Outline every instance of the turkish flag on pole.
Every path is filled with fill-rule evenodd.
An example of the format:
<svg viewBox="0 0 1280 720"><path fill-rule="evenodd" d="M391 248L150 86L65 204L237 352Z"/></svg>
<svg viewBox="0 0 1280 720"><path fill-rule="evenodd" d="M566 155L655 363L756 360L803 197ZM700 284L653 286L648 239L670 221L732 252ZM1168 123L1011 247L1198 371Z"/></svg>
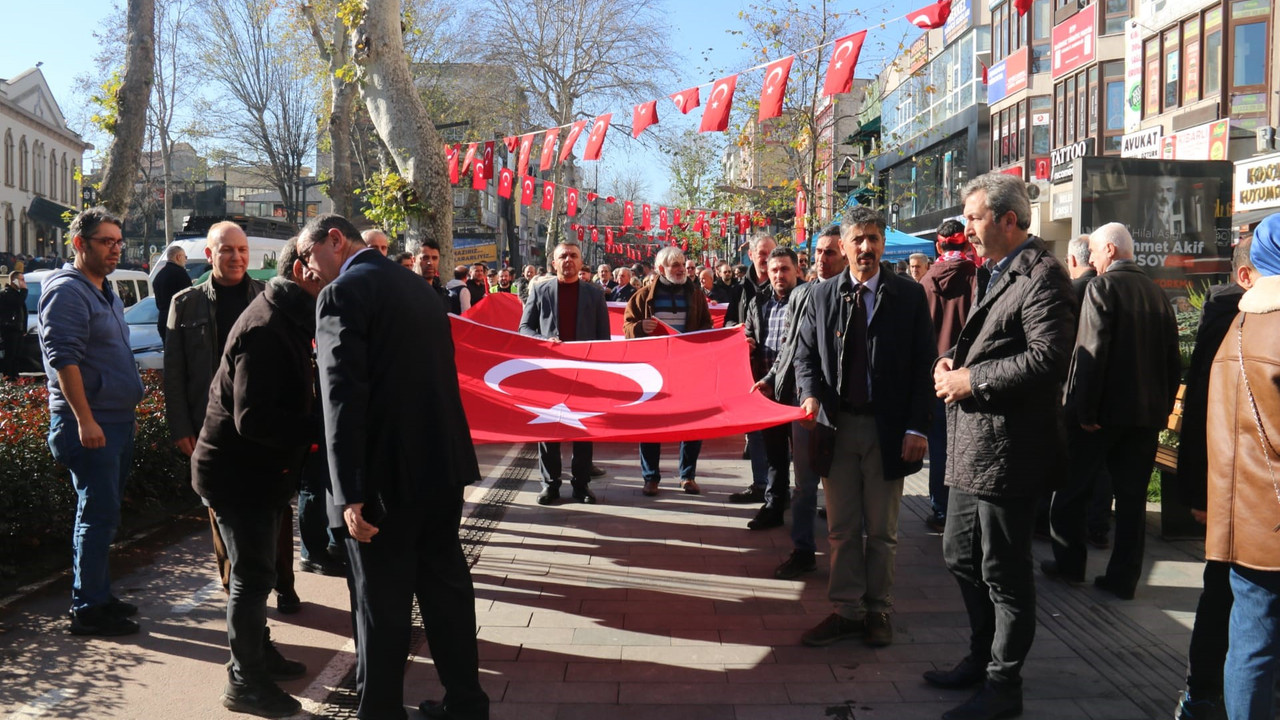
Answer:
<svg viewBox="0 0 1280 720"><path fill-rule="evenodd" d="M719 132L727 129L730 108L732 104L737 75L735 74L716 81L713 85L708 103L703 112L699 132Z"/></svg>
<svg viewBox="0 0 1280 720"><path fill-rule="evenodd" d="M549 181L544 181L542 192L541 208L548 211L552 210L554 206L555 192L556 187L554 183Z"/></svg>
<svg viewBox="0 0 1280 720"><path fill-rule="evenodd" d="M677 207L674 211L674 216L673 221L675 225L681 225L681 210Z"/></svg>
<svg viewBox="0 0 1280 720"><path fill-rule="evenodd" d="M659 229L665 230L669 228L668 213L668 209L664 206L659 206Z"/></svg>
<svg viewBox="0 0 1280 720"><path fill-rule="evenodd" d="M570 154L577 140L582 132L588 121L584 120L580 120L573 123L565 140L561 144L561 150L558 159L558 163L563 163Z"/></svg>
<svg viewBox="0 0 1280 720"><path fill-rule="evenodd" d="M579 189L567 186L566 191L566 214L571 217L576 216L578 207Z"/></svg>
<svg viewBox="0 0 1280 720"><path fill-rule="evenodd" d="M863 30L837 40L830 60L823 91L823 96L828 96L850 92L854 73L867 32Z"/></svg>
<svg viewBox="0 0 1280 720"><path fill-rule="evenodd" d="M797 227L805 227L805 219L807 212L807 195L802 187L798 187L797 192L794 209L794 216Z"/></svg>
<svg viewBox="0 0 1280 720"><path fill-rule="evenodd" d="M623 215L622 223L623 227L630 227L634 221L634 206L632 201L629 200L624 202Z"/></svg>
<svg viewBox="0 0 1280 720"><path fill-rule="evenodd" d="M577 226L576 230L578 243L583 243L585 232L585 228L582 226Z"/></svg>
<svg viewBox="0 0 1280 720"><path fill-rule="evenodd" d="M487 181L489 168L483 156L475 161L473 168L472 189L481 190L485 189L488 183Z"/></svg>
<svg viewBox="0 0 1280 720"><path fill-rule="evenodd" d="M503 167L499 172L498 195L503 198L510 198L512 194L514 177L514 173L511 169Z"/></svg>
<svg viewBox="0 0 1280 720"><path fill-rule="evenodd" d="M445 149L449 179L451 184L457 184L459 179L458 154L460 146L448 145L444 145Z"/></svg>
<svg viewBox="0 0 1280 720"><path fill-rule="evenodd" d="M598 229L594 224L591 228L591 243L598 243L599 241L598 233Z"/></svg>
<svg viewBox="0 0 1280 720"><path fill-rule="evenodd" d="M521 196L520 200L521 204L526 206L531 205L534 197L535 185L534 177L526 175L521 179L522 187Z"/></svg>
<svg viewBox="0 0 1280 720"><path fill-rule="evenodd" d="M650 205L646 203L647 204L642 204L641 217L641 222L640 226L642 230L648 231L651 227L651 210Z"/></svg>
<svg viewBox="0 0 1280 720"><path fill-rule="evenodd" d="M483 157L483 161L485 169L485 179L491 179L494 177L494 166L493 162L494 154L494 141L487 141L484 146Z"/></svg>
<svg viewBox="0 0 1280 720"><path fill-rule="evenodd" d="M520 137L519 144L519 152L517 164L517 176L522 177L528 174L528 167L531 153L534 134L530 133Z"/></svg>
<svg viewBox="0 0 1280 720"><path fill-rule="evenodd" d="M695 231L702 231L706 226L706 211L699 211L696 217L694 228Z"/></svg>
<svg viewBox="0 0 1280 720"><path fill-rule="evenodd" d="M468 143L466 152L459 173L465 175L472 166L477 150L477 143Z"/></svg>
<svg viewBox="0 0 1280 720"><path fill-rule="evenodd" d="M727 214L726 216L722 216L719 220L720 230L720 237L727 237L728 219Z"/></svg>
<svg viewBox="0 0 1280 720"><path fill-rule="evenodd" d="M767 66L759 104L759 113L758 120L762 122L767 119L778 117L782 114L782 107L790 69L796 56L792 55L774 62Z"/></svg>
<svg viewBox="0 0 1280 720"><path fill-rule="evenodd" d="M748 213L743 213L737 216L737 220L738 232L743 235L750 233L750 217Z"/></svg>
<svg viewBox="0 0 1280 720"><path fill-rule="evenodd" d="M544 136L541 152L539 168L540 172L545 172L551 169L555 156L555 146L560 130L559 126L547 130Z"/></svg>
<svg viewBox="0 0 1280 720"><path fill-rule="evenodd" d="M951 11L951 0L938 0L938 1L908 14L906 19L922 29L934 29L942 27L946 23Z"/></svg>
<svg viewBox="0 0 1280 720"><path fill-rule="evenodd" d="M606 239L606 243L611 245L614 241L614 232L612 227L607 227L605 231Z"/></svg>
<svg viewBox="0 0 1280 720"><path fill-rule="evenodd" d="M1014 0L1015 7L1018 11L1020 17L1026 14L1032 6L1033 0Z"/></svg>
<svg viewBox="0 0 1280 720"><path fill-rule="evenodd" d="M647 102L636 105L633 111L633 127L632 131L634 139L638 137L648 126L659 123L656 107L656 100L652 100Z"/></svg>
<svg viewBox="0 0 1280 720"><path fill-rule="evenodd" d="M700 106L699 88L696 86L671 95L670 97L682 114L687 114L692 110Z"/></svg>
<svg viewBox="0 0 1280 720"><path fill-rule="evenodd" d="M504 136L504 141L509 153L515 153L519 146L519 138L516 136Z"/></svg>
<svg viewBox="0 0 1280 720"><path fill-rule="evenodd" d="M583 159L587 161L599 161L603 144L611 119L612 112L596 117L593 122L585 149Z"/></svg>

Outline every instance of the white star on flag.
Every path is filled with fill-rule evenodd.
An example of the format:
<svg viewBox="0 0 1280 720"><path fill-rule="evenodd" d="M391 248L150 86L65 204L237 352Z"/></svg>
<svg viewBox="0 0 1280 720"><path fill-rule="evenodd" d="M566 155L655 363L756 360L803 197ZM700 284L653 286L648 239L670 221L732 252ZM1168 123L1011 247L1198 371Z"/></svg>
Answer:
<svg viewBox="0 0 1280 720"><path fill-rule="evenodd" d="M564 403L560 403L550 408L539 408L521 405L515 406L533 414L537 417L529 421L529 425L558 423L581 430L587 430L580 420L604 414L602 413L580 412L571 411Z"/></svg>

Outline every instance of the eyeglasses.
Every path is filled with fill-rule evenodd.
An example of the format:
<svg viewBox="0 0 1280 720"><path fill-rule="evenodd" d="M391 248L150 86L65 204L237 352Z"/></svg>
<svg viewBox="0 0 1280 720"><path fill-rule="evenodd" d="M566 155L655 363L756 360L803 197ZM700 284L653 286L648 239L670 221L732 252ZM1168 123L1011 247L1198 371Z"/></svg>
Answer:
<svg viewBox="0 0 1280 720"><path fill-rule="evenodd" d="M123 238L90 237L86 239L90 241L97 241L109 249L119 249L123 247L126 241Z"/></svg>
<svg viewBox="0 0 1280 720"><path fill-rule="evenodd" d="M297 260L301 262L304 267L309 266L312 255L315 245L313 244L312 246L303 251L298 251Z"/></svg>

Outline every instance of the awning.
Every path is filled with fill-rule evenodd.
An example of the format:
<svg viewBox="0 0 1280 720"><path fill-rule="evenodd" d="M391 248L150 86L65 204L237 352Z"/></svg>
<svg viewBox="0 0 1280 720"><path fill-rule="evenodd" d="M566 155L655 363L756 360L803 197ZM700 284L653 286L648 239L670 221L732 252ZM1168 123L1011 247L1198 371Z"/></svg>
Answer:
<svg viewBox="0 0 1280 720"><path fill-rule="evenodd" d="M877 136L881 133L881 116L878 115L867 122L861 124L855 132L846 138L843 144L856 144L861 141L867 139Z"/></svg>
<svg viewBox="0 0 1280 720"><path fill-rule="evenodd" d="M892 262L907 259L912 253L923 253L932 258L936 253L936 248L933 242L890 228L885 229L885 250L882 260Z"/></svg>
<svg viewBox="0 0 1280 720"><path fill-rule="evenodd" d="M1242 213L1233 214L1231 222L1233 227L1238 227L1246 225L1253 225L1259 223L1264 219L1274 214L1280 213L1280 207L1273 207L1269 208L1262 208Z"/></svg>
<svg viewBox="0 0 1280 720"><path fill-rule="evenodd" d="M27 210L28 217L38 223L46 224L64 230L68 229L69 221L63 218L64 213L75 213L74 209L40 197L35 197Z"/></svg>

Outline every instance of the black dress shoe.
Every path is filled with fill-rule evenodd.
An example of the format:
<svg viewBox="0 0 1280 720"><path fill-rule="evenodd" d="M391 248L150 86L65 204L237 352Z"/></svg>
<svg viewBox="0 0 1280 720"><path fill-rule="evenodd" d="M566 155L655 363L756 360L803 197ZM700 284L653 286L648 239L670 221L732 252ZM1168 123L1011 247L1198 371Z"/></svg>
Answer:
<svg viewBox="0 0 1280 720"><path fill-rule="evenodd" d="M277 596L276 600L278 612L282 614L295 614L301 611L301 602L299 597L296 592L291 590L287 593L281 592L277 592Z"/></svg>
<svg viewBox="0 0 1280 720"><path fill-rule="evenodd" d="M1084 573L1075 574L1062 571L1057 561L1051 560L1046 560L1041 562L1040 566L1043 573L1046 577L1064 582L1070 584L1079 584L1085 581Z"/></svg>
<svg viewBox="0 0 1280 720"><path fill-rule="evenodd" d="M742 504L764 502L764 489L753 485L741 491L731 493L728 498L731 503Z"/></svg>
<svg viewBox="0 0 1280 720"><path fill-rule="evenodd" d="M325 562L309 560L300 560L299 565L299 571L325 576L338 577L345 577L347 574L347 569L345 565L332 561L332 560Z"/></svg>
<svg viewBox="0 0 1280 720"><path fill-rule="evenodd" d="M306 666L301 662L285 658L271 639L269 627L264 634L264 644L263 651L266 668L271 680L276 681L288 681L303 678L306 674Z"/></svg>
<svg viewBox="0 0 1280 720"><path fill-rule="evenodd" d="M222 696L222 705L233 712L272 718L288 717L301 711L301 704L294 698L272 683L249 686L227 685Z"/></svg>
<svg viewBox="0 0 1280 720"><path fill-rule="evenodd" d="M74 635L112 637L134 634L140 631L140 625L133 620L115 615L108 611L104 605L71 613L69 632Z"/></svg>
<svg viewBox="0 0 1280 720"><path fill-rule="evenodd" d="M1089 545L1100 550L1105 550L1110 548L1109 536L1107 531L1101 531L1088 534L1086 540Z"/></svg>
<svg viewBox="0 0 1280 720"><path fill-rule="evenodd" d="M468 713L457 710L441 702L426 700L418 705L419 712L426 718L430 720L488 720L489 716L487 709L479 709Z"/></svg>
<svg viewBox="0 0 1280 720"><path fill-rule="evenodd" d="M793 579L802 574L815 571L816 567L815 553L811 551L805 551L797 549L791 553L790 557L776 568L774 572L774 577L780 579Z"/></svg>
<svg viewBox="0 0 1280 720"><path fill-rule="evenodd" d="M1016 717L1022 714L1022 697L1021 688L1004 688L988 683L965 703L943 714L943 720L995 720Z"/></svg>
<svg viewBox="0 0 1280 720"><path fill-rule="evenodd" d="M597 499L594 493L587 487L583 486L573 488L573 499L578 502L584 504L597 504Z"/></svg>
<svg viewBox="0 0 1280 720"><path fill-rule="evenodd" d="M1106 575L1095 576L1094 583L1095 587L1111 594L1122 600L1130 600L1134 599L1135 593L1135 589L1127 586L1121 587L1118 582L1111 579Z"/></svg>
<svg viewBox="0 0 1280 720"><path fill-rule="evenodd" d="M760 530L769 529L782 526L784 523L783 510L777 507L765 506L760 509L752 520L748 522L747 529L754 530Z"/></svg>
<svg viewBox="0 0 1280 720"><path fill-rule="evenodd" d="M560 499L560 493L558 488L546 487L538 495L536 501L539 505L547 506L551 505Z"/></svg>
<svg viewBox="0 0 1280 720"><path fill-rule="evenodd" d="M607 473L604 469L592 464L589 473L592 478L604 477Z"/></svg>
<svg viewBox="0 0 1280 720"><path fill-rule="evenodd" d="M945 689L965 689L983 683L986 678L986 661L979 661L970 656L966 656L950 671L932 670L923 673L923 679L931 685Z"/></svg>
<svg viewBox="0 0 1280 720"><path fill-rule="evenodd" d="M110 601L103 607L104 611L118 618L129 618L135 616L138 612L138 607L131 603L123 601L115 597L111 597Z"/></svg>
<svg viewBox="0 0 1280 720"><path fill-rule="evenodd" d="M940 534L944 532L945 528L945 516L937 513L932 513L925 521L926 527L932 532Z"/></svg>

